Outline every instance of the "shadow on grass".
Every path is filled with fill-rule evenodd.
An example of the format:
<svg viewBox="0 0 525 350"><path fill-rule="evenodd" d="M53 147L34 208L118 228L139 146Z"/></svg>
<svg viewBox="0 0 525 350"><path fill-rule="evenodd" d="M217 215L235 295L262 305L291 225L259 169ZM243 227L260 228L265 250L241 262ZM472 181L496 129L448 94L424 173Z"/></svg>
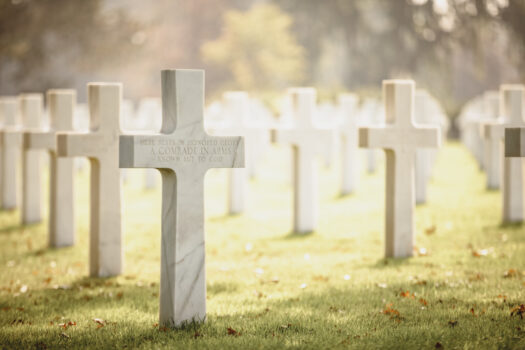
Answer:
<svg viewBox="0 0 525 350"><path fill-rule="evenodd" d="M206 218L206 221L213 222L223 222L225 223L231 220L237 219L243 216L245 214L243 213L230 213L226 212L226 213L216 216L214 216Z"/></svg>
<svg viewBox="0 0 525 350"><path fill-rule="evenodd" d="M137 348L143 346L159 348L164 347L199 348L280 348L309 343L314 348L324 347L329 348L348 341L358 348L433 348L437 341L449 348L478 340L482 334L492 342L483 343L488 347L510 347L521 340L515 337L516 324L522 323L519 317L509 317L508 305L478 296L475 307L475 313L487 312L474 318L472 311L475 291L467 290L447 289L436 295L422 286L408 282L392 284L387 288L354 286L332 288L328 286L310 292L306 290L294 293L290 297L278 299L243 298L242 303L221 306L221 314L217 316L217 310L208 309L208 319L204 324L192 323L181 329L169 329L158 326L158 297L152 294L159 286L119 285L115 278L85 278L75 281L70 289L60 290L49 289L35 290L17 298L5 295L0 296L0 340L5 348L33 348L39 344L49 348ZM209 288L209 299L214 299L218 287L211 284ZM417 297L403 297L399 291L416 293ZM75 322L73 327L60 326L70 321ZM103 326L93 318L102 318ZM418 298L425 298L425 308Z"/></svg>
<svg viewBox="0 0 525 350"><path fill-rule="evenodd" d="M494 228L501 229L519 229L525 226L523 222L512 222L510 223L501 223L497 226Z"/></svg>
<svg viewBox="0 0 525 350"><path fill-rule="evenodd" d="M297 232L291 231L283 237L278 238L281 240L295 240L311 238L316 232L317 231Z"/></svg>
<svg viewBox="0 0 525 350"><path fill-rule="evenodd" d="M342 193L340 192L335 194L334 196L334 200L340 201L341 200L351 199L356 197L356 192L354 191L355 192L346 193Z"/></svg>
<svg viewBox="0 0 525 350"><path fill-rule="evenodd" d="M0 234L4 234L4 233L8 234L16 231L23 230L23 229L29 227L19 224L13 224L15 225L4 226L0 228Z"/></svg>
<svg viewBox="0 0 525 350"><path fill-rule="evenodd" d="M413 263L414 262L414 258L381 258L374 264L369 266L372 268L377 268L381 269L382 268L397 267L409 265Z"/></svg>

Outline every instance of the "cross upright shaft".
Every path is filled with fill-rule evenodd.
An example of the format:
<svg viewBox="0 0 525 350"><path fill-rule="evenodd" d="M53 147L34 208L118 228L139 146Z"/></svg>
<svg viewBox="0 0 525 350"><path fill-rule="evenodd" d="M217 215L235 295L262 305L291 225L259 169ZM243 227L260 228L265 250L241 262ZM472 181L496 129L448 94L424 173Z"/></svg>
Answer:
<svg viewBox="0 0 525 350"><path fill-rule="evenodd" d="M41 163L41 151L25 148L22 153L22 211L21 216L23 224L39 223L42 219L41 206L41 183L40 179ZM36 93L30 94L22 94L20 97L22 122L24 131L31 130L39 130L41 123L43 104L43 98L42 94ZM23 134L19 136L23 139Z"/></svg>
<svg viewBox="0 0 525 350"><path fill-rule="evenodd" d="M523 181L523 158L505 158L503 164L503 194L502 198L503 202L503 222L508 223L523 222L524 218L524 195L525 187ZM506 128L520 128L525 127L525 113L524 109L525 85L502 85L500 89L500 113L505 123L494 126L493 130L500 141L504 139Z"/></svg>
<svg viewBox="0 0 525 350"><path fill-rule="evenodd" d="M17 97L6 97L0 97L0 116L3 125L0 131L1 173L0 179L1 181L1 192L0 190L2 208L10 210L16 208L17 204L17 175L18 161L20 153L20 148L22 143L21 138L21 134L19 128L19 102Z"/></svg>
<svg viewBox="0 0 525 350"><path fill-rule="evenodd" d="M50 187L49 204L49 219L48 223L50 246L55 247L70 246L74 244L74 212L73 169L73 160L68 158L57 158L56 151L56 133L59 131L72 131L73 116L76 94L74 90L49 90L47 95L50 114L50 130L46 131L36 130L24 132L24 149L29 150L37 150L42 149L49 152L50 160L50 168L49 183Z"/></svg>
<svg viewBox="0 0 525 350"><path fill-rule="evenodd" d="M417 148L439 147L440 136L438 127L419 127L414 124L414 82L406 80L385 80L383 84L383 94L386 116L386 125L378 127L359 128L359 143L361 147L378 148L384 148L386 155L386 178L385 253L387 257L407 257L412 256L414 243L414 226L413 215L415 198L414 193L415 153Z"/></svg>
<svg viewBox="0 0 525 350"><path fill-rule="evenodd" d="M242 137L218 137L206 135L203 124L204 88L204 72L196 70L163 70L162 75L162 92L163 120L160 134L134 135L120 135L120 168L155 168L161 171L163 181L160 302L160 323L165 326L178 327L188 322L205 320L206 309L205 260L204 237L204 176L209 168L239 168L244 166L244 142Z"/></svg>
<svg viewBox="0 0 525 350"><path fill-rule="evenodd" d="M91 164L91 174L90 227L90 275L100 277L114 276L122 273L123 257L121 231L121 186L118 165L119 148L118 137L120 133L119 120L122 89L121 84L111 83L90 83L88 87L88 98L90 117L90 132L86 133L72 132L63 132L57 133L57 156L62 157L88 157Z"/></svg>
<svg viewBox="0 0 525 350"><path fill-rule="evenodd" d="M313 118L316 108L316 90L312 88L291 88L288 93L291 100L293 117L295 121L295 127L291 129L281 129L277 131L277 142L282 143L287 143L291 145L293 150L293 185L294 225L292 230L296 233L305 234L316 230L318 222L318 183L315 159L319 152L319 146L332 140L335 133L331 130L317 129L313 124Z"/></svg>

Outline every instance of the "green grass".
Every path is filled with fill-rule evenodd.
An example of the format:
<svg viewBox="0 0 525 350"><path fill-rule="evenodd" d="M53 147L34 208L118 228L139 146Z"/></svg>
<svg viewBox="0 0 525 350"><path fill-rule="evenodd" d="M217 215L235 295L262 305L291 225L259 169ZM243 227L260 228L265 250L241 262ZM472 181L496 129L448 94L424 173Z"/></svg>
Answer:
<svg viewBox="0 0 525 350"><path fill-rule="evenodd" d="M440 153L429 190L428 204L416 209L417 247L427 249L428 255L400 260L383 260L384 174L382 168L374 175L362 174L359 189L355 195L344 197L338 195L339 170L320 169L321 204L319 231L305 236L291 235L291 191L289 185L289 151L283 148L271 150L263 166L261 176L250 184L251 195L247 213L241 216L226 216L225 170L211 170L206 181L207 322L180 330L161 329L157 326L160 259L160 191L142 191L140 173L130 170L130 179L124 188L124 219L125 275L116 278L102 279L87 278L88 204L88 176L86 170L76 178L78 245L64 249L48 249L45 224L21 228L18 212L0 212L0 344L6 348L232 348L248 349L265 348L434 348L438 342L445 348L525 348L525 321L517 315L511 316L511 309L525 302L525 230L522 226L501 227L501 193L484 189L485 178L463 146L453 143L445 146ZM94 318L103 319L105 326L99 327ZM75 322L65 330L60 324ZM238 333L228 335L228 327ZM409 297L400 294L409 291Z"/></svg>

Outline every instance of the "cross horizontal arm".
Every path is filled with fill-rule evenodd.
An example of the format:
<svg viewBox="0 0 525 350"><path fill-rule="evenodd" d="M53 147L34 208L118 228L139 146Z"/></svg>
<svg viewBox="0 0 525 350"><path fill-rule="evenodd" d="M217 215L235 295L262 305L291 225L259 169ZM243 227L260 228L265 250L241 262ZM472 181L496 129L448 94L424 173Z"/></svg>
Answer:
<svg viewBox="0 0 525 350"><path fill-rule="evenodd" d="M119 164L120 168L145 168L172 169L176 171L192 164L192 168L203 170L211 168L244 168L244 139L240 137L209 137L191 139L173 137L177 134L166 135L162 134L147 135L120 135L120 151Z"/></svg>
<svg viewBox="0 0 525 350"><path fill-rule="evenodd" d="M399 128L394 126L390 126L378 127L365 127L359 129L359 146L367 148L376 148L391 149L411 147L416 148L436 148L440 146L440 131L438 127Z"/></svg>
<svg viewBox="0 0 525 350"><path fill-rule="evenodd" d="M503 139L504 135L504 130L505 128L503 123L495 121L487 121L489 122L484 122L481 126L482 130L482 134L483 138L495 140L499 140Z"/></svg>
<svg viewBox="0 0 525 350"><path fill-rule="evenodd" d="M23 147L26 149L39 149L56 150L56 136L55 132L38 132L25 132L23 136Z"/></svg>
<svg viewBox="0 0 525 350"><path fill-rule="evenodd" d="M57 141L57 155L60 157L93 157L107 152L107 146L110 142L110 138L119 136L117 135L108 135L88 133L74 133L69 132L65 133L57 133L56 143Z"/></svg>
<svg viewBox="0 0 525 350"><path fill-rule="evenodd" d="M20 147L22 146L23 138L23 132L19 129L6 128L6 129L1 132L0 131L0 135L2 138L3 147Z"/></svg>

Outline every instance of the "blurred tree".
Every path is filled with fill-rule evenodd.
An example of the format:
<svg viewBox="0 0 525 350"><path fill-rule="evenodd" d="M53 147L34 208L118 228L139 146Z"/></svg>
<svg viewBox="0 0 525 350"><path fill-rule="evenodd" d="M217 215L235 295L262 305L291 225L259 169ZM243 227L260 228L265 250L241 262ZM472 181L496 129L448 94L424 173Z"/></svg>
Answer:
<svg viewBox="0 0 525 350"><path fill-rule="evenodd" d="M486 89L495 88L501 83L516 79L518 75L513 66L522 68L525 64L524 56L525 38L525 0L400 0L394 1L372 0L324 0L293 0L285 1L273 0L294 17L293 29L300 42L306 49L310 58L308 71L313 72L309 77L311 85L317 83L326 72L326 65L322 64L328 40L344 48L345 55L338 57L347 64L338 64L341 83L349 89L371 86L380 87L381 80L388 78L409 77L418 81L418 86L427 88L443 102L450 115L455 116L466 100Z"/></svg>
<svg viewBox="0 0 525 350"><path fill-rule="evenodd" d="M269 4L256 4L249 11L243 12L236 10L227 11L224 16L224 24L221 36L215 40L204 43L202 47L202 53L204 61L224 72L222 89L240 89L248 91L264 92L271 90L280 90L293 84L300 83L304 76L305 57L303 48L299 45L290 30L293 20L276 6Z"/></svg>
<svg viewBox="0 0 525 350"><path fill-rule="evenodd" d="M0 94L13 94L23 91L43 91L51 87L60 87L73 86L76 79L83 74L91 75L94 70L115 65L136 48L139 39L136 35L138 25L132 21L121 11L103 11L102 0L70 0L66 1L46 0L0 0Z"/></svg>

